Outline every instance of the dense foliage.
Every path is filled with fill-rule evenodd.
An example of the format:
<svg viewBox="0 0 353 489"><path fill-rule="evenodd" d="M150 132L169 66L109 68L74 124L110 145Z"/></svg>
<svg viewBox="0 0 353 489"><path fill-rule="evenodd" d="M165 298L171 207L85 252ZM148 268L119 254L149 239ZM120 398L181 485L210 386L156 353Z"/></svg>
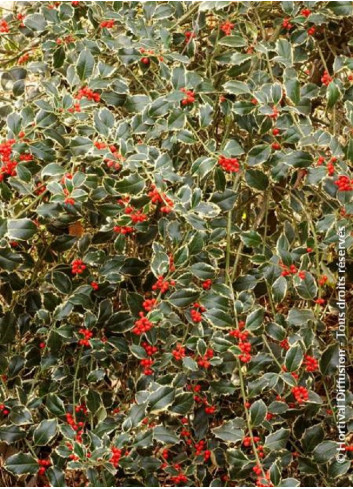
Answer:
<svg viewBox="0 0 353 489"><path fill-rule="evenodd" d="M338 435L335 396L338 356L336 291L338 246L345 227L347 280L352 272L353 144L353 11L352 2L18 2L12 11L3 10L0 25L1 80L0 97L0 190L2 209L0 224L1 310L0 337L0 396L1 485L102 486L352 486L353 414L350 383L352 344L347 349L347 437L343 450L347 461L336 461ZM348 316L352 293L347 287Z"/></svg>

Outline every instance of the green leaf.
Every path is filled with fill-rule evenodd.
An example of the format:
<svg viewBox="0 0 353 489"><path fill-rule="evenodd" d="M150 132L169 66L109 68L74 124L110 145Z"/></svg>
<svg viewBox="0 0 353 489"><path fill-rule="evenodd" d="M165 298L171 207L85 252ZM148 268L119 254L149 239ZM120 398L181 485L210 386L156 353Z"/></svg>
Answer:
<svg viewBox="0 0 353 489"><path fill-rule="evenodd" d="M285 339L286 335L287 334L285 329L280 325L276 323L272 322L270 322L265 327L267 335L268 335L272 338L277 341L281 341Z"/></svg>
<svg viewBox="0 0 353 489"><path fill-rule="evenodd" d="M27 425L33 422L32 416L30 410L24 406L20 405L15 405L10 411L9 419L10 419L12 423L19 426L23 425Z"/></svg>
<svg viewBox="0 0 353 489"><path fill-rule="evenodd" d="M323 428L321 424L317 424L317 425L312 426L305 430L302 440L302 443L304 448L306 452L311 454L312 452L318 444L322 442L324 438L324 432Z"/></svg>
<svg viewBox="0 0 353 489"><path fill-rule="evenodd" d="M287 281L284 276L279 276L272 285L272 290L273 296L275 303L279 303L282 302L286 295L287 291L287 285L288 287Z"/></svg>
<svg viewBox="0 0 353 489"><path fill-rule="evenodd" d="M211 105L209 104L204 104L206 105L201 105L199 109L200 111L200 126L202 127L206 127L211 123L212 119L213 109Z"/></svg>
<svg viewBox="0 0 353 489"><path fill-rule="evenodd" d="M183 393L175 396L175 399L172 405L169 409L172 412L177 414L184 415L188 413L192 408L194 404L194 397L192 393Z"/></svg>
<svg viewBox="0 0 353 489"><path fill-rule="evenodd" d="M209 158L201 157L194 161L191 167L191 174L195 174L199 176L200 178L204 178L205 176L211 172L217 163L217 161L215 158L207 157Z"/></svg>
<svg viewBox="0 0 353 489"><path fill-rule="evenodd" d="M23 430L17 426L13 425L8 425L10 426L1 426L0 429L0 441L6 442L9 445L25 438L26 434L24 430Z"/></svg>
<svg viewBox="0 0 353 489"><path fill-rule="evenodd" d="M301 326L307 324L308 321L313 321L315 318L313 311L308 309L299 309L293 308L289 311L288 318L288 323L293 326Z"/></svg>
<svg viewBox="0 0 353 489"><path fill-rule="evenodd" d="M319 362L320 368L322 375L327 376L332 376L336 371L338 367L339 363L339 345L335 343L335 344L330 345L323 351Z"/></svg>
<svg viewBox="0 0 353 489"><path fill-rule="evenodd" d="M13 112L7 116L7 125L14 135L17 136L21 130L22 120L22 119L19 113Z"/></svg>
<svg viewBox="0 0 353 489"><path fill-rule="evenodd" d="M244 436L244 431L239 428L239 417L238 420L232 420L224 422L221 426L211 429L212 433L218 438L226 442L236 443L242 440Z"/></svg>
<svg viewBox="0 0 353 489"><path fill-rule="evenodd" d="M46 399L46 406L49 411L54 415L57 416L61 416L65 414L66 412L65 406L63 401L61 400L59 396L53 393L49 394Z"/></svg>
<svg viewBox="0 0 353 489"><path fill-rule="evenodd" d="M32 30L37 32L41 32L45 30L47 26L47 23L43 15L37 13L33 13L35 14L26 15L23 22L24 22L25 26Z"/></svg>
<svg viewBox="0 0 353 489"><path fill-rule="evenodd" d="M225 92L237 95L250 93L250 90L248 84L238 81L230 81L226 83L225 83L223 87L225 91Z"/></svg>
<svg viewBox="0 0 353 489"><path fill-rule="evenodd" d="M285 359L285 365L288 372L293 372L298 370L303 360L303 353L302 348L298 345L294 345L287 351Z"/></svg>
<svg viewBox="0 0 353 489"><path fill-rule="evenodd" d="M78 136L71 139L70 147L74 155L77 156L85 155L89 151L92 149L92 141L86 137Z"/></svg>
<svg viewBox="0 0 353 489"><path fill-rule="evenodd" d="M313 162L313 158L311 154L307 152L301 151L294 151L284 156L283 160L285 163L296 168L305 168L310 166Z"/></svg>
<svg viewBox="0 0 353 489"><path fill-rule="evenodd" d="M14 253L9 249L4 248L0 248L0 268L2 268L7 271L12 271L16 269L22 261L22 257L18 254Z"/></svg>
<svg viewBox="0 0 353 489"><path fill-rule="evenodd" d="M337 442L327 440L329 441L324 441L322 442L314 448L313 453L314 460L319 464L327 463L330 460L336 456L337 452Z"/></svg>
<svg viewBox="0 0 353 489"><path fill-rule="evenodd" d="M221 38L218 42L219 45L231 47L245 47L247 44L245 39L242 35L238 34L232 34L234 35L225 36ZM218 3L216 2L202 2L205 3Z"/></svg>
<svg viewBox="0 0 353 489"><path fill-rule="evenodd" d="M67 275L62 272L58 271L54 271L52 275L52 282L55 288L60 292L66 294L70 294L72 290L72 283L70 279Z"/></svg>
<svg viewBox="0 0 353 489"><path fill-rule="evenodd" d="M153 431L153 438L158 442L160 442L166 444L175 444L179 443L179 439L177 435L170 430L167 429L162 426L157 426Z"/></svg>
<svg viewBox="0 0 353 489"><path fill-rule="evenodd" d="M144 179L140 177L136 172L126 177L116 183L116 190L122 194L126 194L135 195L141 193L145 186L145 182Z"/></svg>
<svg viewBox="0 0 353 489"><path fill-rule="evenodd" d="M50 419L48 420L43 420L37 427L34 431L33 436L35 446L45 446L55 437L57 429L57 419Z"/></svg>
<svg viewBox="0 0 353 489"><path fill-rule="evenodd" d="M185 307L196 301L199 295L198 291L193 289L188 288L184 288L186 289L176 291L171 294L168 298L168 301L174 306L179 308L184 307Z"/></svg>
<svg viewBox="0 0 353 489"><path fill-rule="evenodd" d="M238 156L244 154L244 150L238 141L232 139L228 141L227 142L223 149L222 153L226 155L226 156L233 157Z"/></svg>
<svg viewBox="0 0 353 489"><path fill-rule="evenodd" d="M291 43L286 39L281 38L283 39L278 39L276 43L276 48L278 55L275 59L280 63L287 67L289 67L293 65L293 51Z"/></svg>
<svg viewBox="0 0 353 489"><path fill-rule="evenodd" d="M155 276L157 277L161 275L163 275L168 271L169 267L169 258L167 254L163 252L159 251L153 255L153 257L151 263L151 269Z"/></svg>
<svg viewBox="0 0 353 489"><path fill-rule="evenodd" d="M188 356L187 356L182 359L182 361L183 367L187 369L187 370L196 371L199 369L197 362L190 357Z"/></svg>
<svg viewBox="0 0 353 489"><path fill-rule="evenodd" d="M92 75L94 67L95 64L94 59L90 50L86 48L87 49L85 49L81 51L77 61L76 68L77 73L81 81L84 81L88 79Z"/></svg>
<svg viewBox="0 0 353 489"><path fill-rule="evenodd" d="M237 193L230 189L227 189L223 192L216 192L212 195L211 202L212 202L219 206L222 210L227 211L231 210L233 208L237 198Z"/></svg>
<svg viewBox="0 0 353 489"><path fill-rule="evenodd" d="M286 446L290 433L290 429L281 428L280 429L269 435L265 437L265 441L264 446L270 450L277 450L284 449Z"/></svg>
<svg viewBox="0 0 353 489"><path fill-rule="evenodd" d="M17 320L15 315L12 312L8 311L0 319L0 344L8 344L12 343L15 339L17 332Z"/></svg>
<svg viewBox="0 0 353 489"><path fill-rule="evenodd" d="M263 241L261 236L260 235L260 234L255 231L251 230L252 231L247 231L240 234L241 239L247 247L256 247L262 245Z"/></svg>
<svg viewBox="0 0 353 489"><path fill-rule="evenodd" d="M160 386L155 392L151 393L148 399L148 404L150 413L157 414L166 410L173 403L175 395L174 388L169 386Z"/></svg>
<svg viewBox="0 0 353 489"><path fill-rule="evenodd" d="M46 470L46 476L48 479L52 487L66 487L64 472L56 467L48 467L50 468Z"/></svg>
<svg viewBox="0 0 353 489"><path fill-rule="evenodd" d="M330 465L328 471L329 477L333 478L334 479L346 474L350 468L351 466L351 460L347 460L344 462L339 462L335 460Z"/></svg>
<svg viewBox="0 0 353 489"><path fill-rule="evenodd" d="M270 478L270 479L274 486L278 486L281 480L281 470L280 461L275 461L271 466L269 470Z"/></svg>
<svg viewBox="0 0 353 489"><path fill-rule="evenodd" d="M5 466L6 470L15 475L24 475L28 474L33 475L37 473L39 467L36 459L32 456L28 454L20 453L10 456L6 461Z"/></svg>
<svg viewBox="0 0 353 489"><path fill-rule="evenodd" d="M334 81L333 81L328 85L327 90L327 106L328 108L332 108L336 103L339 99L341 95L340 91L338 87Z"/></svg>
<svg viewBox="0 0 353 489"><path fill-rule="evenodd" d="M307 300L312 300L316 297L318 292L318 288L316 282L314 278L310 272L306 272L304 280L299 278L300 277L296 277L295 289L300 297Z"/></svg>
<svg viewBox="0 0 353 489"><path fill-rule="evenodd" d="M327 3L327 8L333 13L338 16L343 16L341 17L349 16L353 14L353 7L350 1L331 1Z"/></svg>
<svg viewBox="0 0 353 489"><path fill-rule="evenodd" d="M234 322L231 316L225 312L221 310L217 309L208 309L203 315L211 324L213 326L216 328L226 329L233 325L235 323Z"/></svg>
<svg viewBox="0 0 353 489"><path fill-rule="evenodd" d="M250 408L250 415L251 425L254 427L261 425L264 420L265 420L267 413L267 409L266 404L261 400L260 400L253 402Z"/></svg>
<svg viewBox="0 0 353 489"><path fill-rule="evenodd" d="M259 307L249 314L246 320L246 328L250 330L250 331L254 331L258 329L262 324L264 320L265 312L265 310L261 307Z"/></svg>
<svg viewBox="0 0 353 489"><path fill-rule="evenodd" d="M202 280L210 279L214 277L215 272L214 268L210 265L206 263L199 262L194 264L190 267L192 273L198 278Z"/></svg>
<svg viewBox="0 0 353 489"><path fill-rule="evenodd" d="M268 187L269 183L269 180L267 176L262 172L258 170L247 170L245 173L245 179L247 183L249 186L258 190L264 190Z"/></svg>
<svg viewBox="0 0 353 489"><path fill-rule="evenodd" d="M10 219L8 222L8 238L16 240L27 240L36 234L37 230L37 226L29 219L24 218L22 219Z"/></svg>
<svg viewBox="0 0 353 489"><path fill-rule="evenodd" d="M270 158L271 152L270 145L266 144L262 144L264 145L259 145L252 148L248 153L248 158L247 162L249 166L255 166L261 164L265 162Z"/></svg>

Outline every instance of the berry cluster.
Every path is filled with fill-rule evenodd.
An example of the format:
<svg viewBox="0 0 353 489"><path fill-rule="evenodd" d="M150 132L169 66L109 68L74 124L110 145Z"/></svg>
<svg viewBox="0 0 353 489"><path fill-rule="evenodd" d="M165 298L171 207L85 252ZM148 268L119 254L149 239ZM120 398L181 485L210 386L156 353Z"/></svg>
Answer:
<svg viewBox="0 0 353 489"><path fill-rule="evenodd" d="M247 341L249 335L249 331L243 329L245 325L244 321L238 321L238 329L232 330L228 333L234 338L238 339L238 345L242 353L239 356L239 360L244 363L249 363L251 360L251 343Z"/></svg>
<svg viewBox="0 0 353 489"><path fill-rule="evenodd" d="M297 273L298 273L298 271L297 267L293 264L288 267L281 262L279 264L281 267L283 271L282 270L281 275L285 277L285 276L294 275Z"/></svg>
<svg viewBox="0 0 353 489"><path fill-rule="evenodd" d="M187 30L186 32L185 30L184 36L185 34L185 39L186 43L189 43L192 39L196 37L196 34L192 31Z"/></svg>
<svg viewBox="0 0 353 489"><path fill-rule="evenodd" d="M87 87L80 88L75 98L78 100L80 100L83 98L87 98L87 99L95 102L99 102L100 100L100 94L97 92L95 92L91 89Z"/></svg>
<svg viewBox="0 0 353 489"><path fill-rule="evenodd" d="M214 353L213 349L209 348L208 348L205 354L199 358L197 362L199 367L201 367L207 369L211 366L211 364L209 360L213 358L214 357Z"/></svg>
<svg viewBox="0 0 353 489"><path fill-rule="evenodd" d="M260 443L260 437L258 436L253 436L253 440L255 445L256 445L256 449L258 453L259 458L263 458L265 457L263 445L258 445L259 441ZM246 447L251 447L252 445L252 440L250 436L245 436L242 441L243 446Z"/></svg>
<svg viewBox="0 0 353 489"><path fill-rule="evenodd" d="M206 308L205 308L198 303L194 303L193 305L193 309L191 309L190 313L192 321L196 323L201 322L202 320L202 313L206 311Z"/></svg>
<svg viewBox="0 0 353 489"><path fill-rule="evenodd" d="M155 290L160 290L161 294L163 294L168 291L170 287L175 285L175 281L174 280L170 280L170 281L165 280L163 276L159 276L156 283L152 286L152 290L157 291Z"/></svg>
<svg viewBox="0 0 353 489"><path fill-rule="evenodd" d="M158 352L158 348L155 346L151 345L146 342L142 342L141 346L144 348L148 356L152 356L156 353Z"/></svg>
<svg viewBox="0 0 353 489"><path fill-rule="evenodd" d="M112 455L109 461L116 469L118 467L120 459L122 455L122 450L118 448L114 447L112 447L111 450Z"/></svg>
<svg viewBox="0 0 353 489"><path fill-rule="evenodd" d="M80 328L79 331L80 334L84 336L84 338L80 339L78 342L79 345L82 346L90 347L91 345L90 341L89 341L93 336L93 332L88 329L82 328Z"/></svg>
<svg viewBox="0 0 353 489"><path fill-rule="evenodd" d="M218 160L218 164L227 172L231 173L235 173L239 171L240 166L237 158L226 158L225 156L221 155Z"/></svg>
<svg viewBox="0 0 353 489"><path fill-rule="evenodd" d="M100 25L101 28L113 28L115 24L115 21L111 19L112 20L106 20L101 22Z"/></svg>
<svg viewBox="0 0 353 489"><path fill-rule="evenodd" d="M188 481L188 479L185 474L181 473L175 476L171 476L170 479L172 483L176 485L182 483L187 483Z"/></svg>
<svg viewBox="0 0 353 489"><path fill-rule="evenodd" d="M22 65L23 64L27 63L27 61L28 61L30 57L29 53L27 53L23 55L18 59L18 64Z"/></svg>
<svg viewBox="0 0 353 489"><path fill-rule="evenodd" d="M13 139L10 139L0 144L0 160L2 164L0 171L0 182L3 181L6 176L16 176L16 169L17 163L15 160L11 160L12 152L12 146L17 142Z"/></svg>
<svg viewBox="0 0 353 489"><path fill-rule="evenodd" d="M69 35L62 38L57 38L56 40L56 44L60 45L64 43L67 44L75 42L76 38L71 35Z"/></svg>
<svg viewBox="0 0 353 489"><path fill-rule="evenodd" d="M154 360L150 358L146 359L142 359L140 360L140 364L144 369L143 371L144 375L151 375L153 374L153 370L151 368L154 363Z"/></svg>
<svg viewBox="0 0 353 489"><path fill-rule="evenodd" d="M204 290L208 290L210 289L212 285L212 280L210 279L208 279L203 282L202 283L202 287Z"/></svg>
<svg viewBox="0 0 353 489"><path fill-rule="evenodd" d="M350 178L344 175L340 175L336 181L334 183L338 188L339 191L353 191L353 179L348 179Z"/></svg>
<svg viewBox="0 0 353 489"><path fill-rule="evenodd" d="M154 308L155 308L157 304L157 300L155 299L145 299L145 300L142 305L145 310L145 311L149 312Z"/></svg>
<svg viewBox="0 0 353 489"><path fill-rule="evenodd" d="M82 112L81 111L81 106L79 102L76 102L72 107L68 108L68 112L73 113L77 112L78 113Z"/></svg>
<svg viewBox="0 0 353 489"><path fill-rule="evenodd" d="M291 30L293 28L293 24L291 23L291 19L289 18L285 18L282 23L282 27L287 30Z"/></svg>
<svg viewBox="0 0 353 489"><path fill-rule="evenodd" d="M81 443L82 441L82 436L85 424L82 420L77 422L76 421L71 413L67 412L66 415L66 420L67 422L74 431L76 431L76 440Z"/></svg>
<svg viewBox="0 0 353 489"><path fill-rule="evenodd" d="M291 391L296 400L298 404L301 404L308 400L309 396L308 394L308 390L305 387L301 386L296 386L298 387L293 387Z"/></svg>
<svg viewBox="0 0 353 489"><path fill-rule="evenodd" d="M137 335L141 335L146 332L153 328L153 323L149 321L149 319L145 316L143 312L139 312L140 319L136 320L132 332Z"/></svg>
<svg viewBox="0 0 353 489"><path fill-rule="evenodd" d="M124 157L119 153L117 149L114 145L109 145L109 149L115 159L115 160L108 158L107 157L104 161L106 164L108 168L112 168L118 171L119 170L121 169L121 164L120 162L124 160Z"/></svg>
<svg viewBox="0 0 353 489"><path fill-rule="evenodd" d="M185 96L181 102L182 105L184 106L192 104L195 102L195 92L191 90L187 90L186 88L181 88L180 91L184 93Z"/></svg>
<svg viewBox="0 0 353 489"><path fill-rule="evenodd" d="M279 344L281 348L287 351L289 348L289 343L287 338L286 338L279 343Z"/></svg>
<svg viewBox="0 0 353 489"><path fill-rule="evenodd" d="M147 220L147 215L143 213L142 212L141 210L137 210L132 206L127 206L125 209L125 214L128 214L132 221L135 223L143 222Z"/></svg>
<svg viewBox="0 0 353 489"><path fill-rule="evenodd" d="M281 147L280 143L276 142L274 142L271 144L271 148L274 150L280 150L281 148Z"/></svg>
<svg viewBox="0 0 353 489"><path fill-rule="evenodd" d="M148 192L148 196L153 204L165 204L160 208L161 212L162 212L167 214L171 212L173 208L174 204L172 200L170 199L163 193L162 194L157 190L155 185L151 185L151 190Z"/></svg>
<svg viewBox="0 0 353 489"><path fill-rule="evenodd" d="M130 226L118 226L118 225L113 227L114 232L119 233L117 234L127 235L132 233L135 231L134 227Z"/></svg>
<svg viewBox="0 0 353 489"><path fill-rule="evenodd" d="M38 474L40 475L44 475L47 469L52 465L50 460L44 459L38 459L37 462L40 468L38 470Z"/></svg>
<svg viewBox="0 0 353 489"><path fill-rule="evenodd" d="M307 355L305 355L303 364L306 368L306 371L309 372L313 372L317 370L318 370L318 361L314 357Z"/></svg>
<svg viewBox="0 0 353 489"><path fill-rule="evenodd" d="M8 416L10 412L9 408L7 408L4 404L0 404L0 411L3 416Z"/></svg>
<svg viewBox="0 0 353 489"><path fill-rule="evenodd" d="M326 275L323 275L319 278L318 282L320 286L321 286L325 285L328 280L328 277Z"/></svg>
<svg viewBox="0 0 353 489"><path fill-rule="evenodd" d="M82 274L85 270L87 268L83 261L80 259L74 259L71 265L71 270L72 274Z"/></svg>
<svg viewBox="0 0 353 489"><path fill-rule="evenodd" d="M311 10L307 8L303 9L302 9L300 13L305 17L309 17L311 13Z"/></svg>
<svg viewBox="0 0 353 489"><path fill-rule="evenodd" d="M228 20L226 21L220 25L220 28L222 31L226 36L231 35L232 28L233 30L236 24L232 23Z"/></svg>
<svg viewBox="0 0 353 489"><path fill-rule="evenodd" d="M2 19L0 21L0 33L8 33L10 30L9 26L6 20Z"/></svg>
<svg viewBox="0 0 353 489"><path fill-rule="evenodd" d="M179 361L186 356L186 351L185 347L182 346L182 344L177 344L175 349L172 352L172 354L175 359L175 360Z"/></svg>
<svg viewBox="0 0 353 489"><path fill-rule="evenodd" d="M210 457L211 455L211 451L206 449L205 451L206 443L204 440L201 440L194 445L195 451L195 455L198 456L203 454L203 457L206 462Z"/></svg>
<svg viewBox="0 0 353 489"><path fill-rule="evenodd" d="M325 85L328 86L333 80L333 79L330 75L328 71L325 70L321 78L321 82Z"/></svg>
<svg viewBox="0 0 353 489"><path fill-rule="evenodd" d="M147 358L149 359L143 359L140 361L140 365L144 368L144 372L143 370L144 375L151 375L153 374L153 370L151 368L155 361L151 358ZM151 357L156 353L158 352L158 348L155 346L151 345L146 342L142 342L142 346L145 350L147 355Z"/></svg>

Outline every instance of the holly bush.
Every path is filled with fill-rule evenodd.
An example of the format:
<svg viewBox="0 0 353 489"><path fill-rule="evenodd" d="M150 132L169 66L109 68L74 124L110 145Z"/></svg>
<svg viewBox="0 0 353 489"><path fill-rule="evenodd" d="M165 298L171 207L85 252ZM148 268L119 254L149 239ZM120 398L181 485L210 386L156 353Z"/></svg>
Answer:
<svg viewBox="0 0 353 489"><path fill-rule="evenodd" d="M100 486L351 486L353 408L350 384L352 344L344 350L344 325L338 342L337 263L340 242L346 250L347 279L352 278L353 114L353 2L91 2L17 2L12 10L3 10L1 22L0 188L2 208L0 227L1 305L0 342L0 431L3 485ZM338 356L346 356L346 399L345 420L335 402ZM346 423L346 439L339 445L338 423ZM347 284L347 314L352 293Z"/></svg>

